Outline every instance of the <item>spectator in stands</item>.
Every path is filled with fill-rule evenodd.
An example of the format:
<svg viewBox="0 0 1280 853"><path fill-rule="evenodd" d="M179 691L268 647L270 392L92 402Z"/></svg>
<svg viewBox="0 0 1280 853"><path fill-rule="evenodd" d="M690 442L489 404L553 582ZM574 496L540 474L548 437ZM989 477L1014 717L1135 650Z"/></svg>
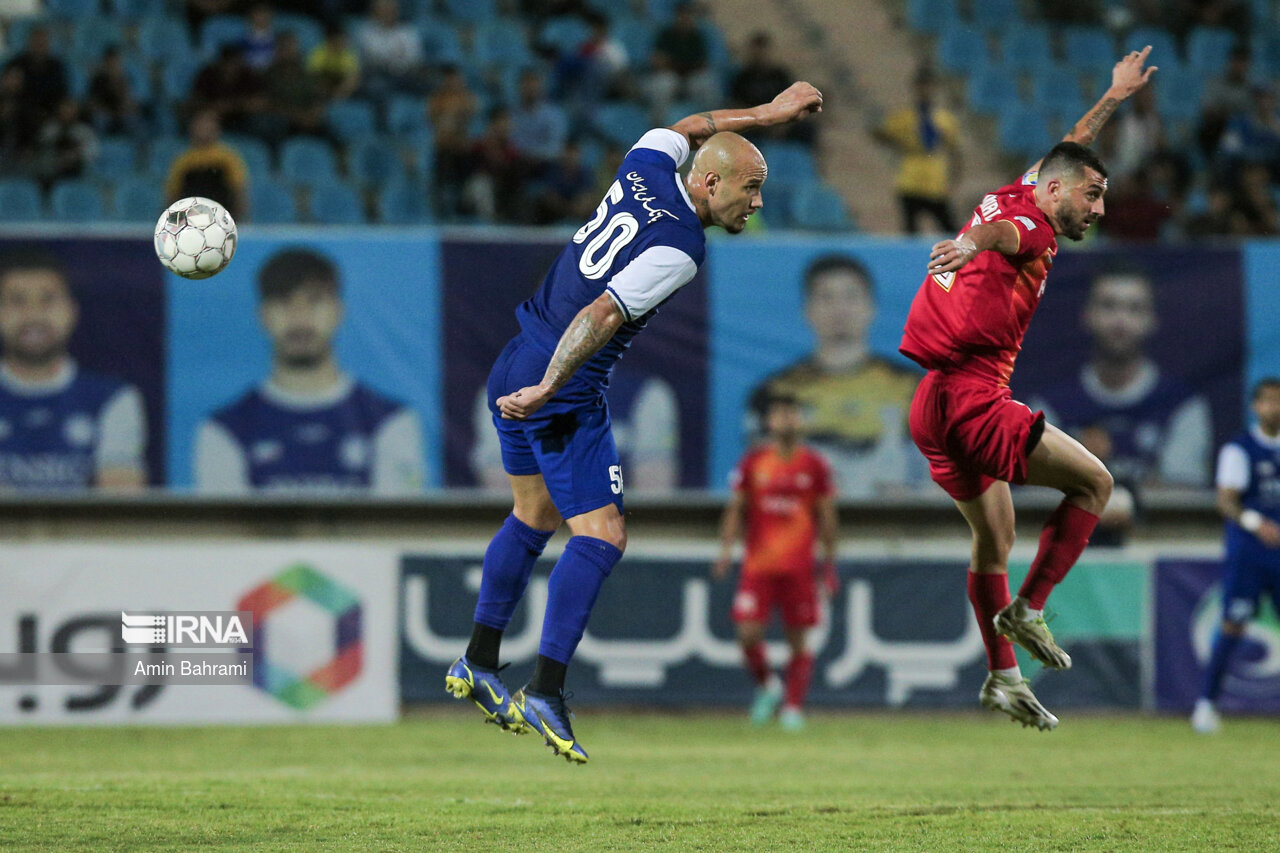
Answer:
<svg viewBox="0 0 1280 853"><path fill-rule="evenodd" d="M59 104L53 117L47 120L41 130L38 145L40 161L38 167L39 175L46 188L63 179L81 177L96 156L98 145L97 137L90 125L82 119L80 106L72 98L64 98Z"/></svg>
<svg viewBox="0 0 1280 853"><path fill-rule="evenodd" d="M1233 208L1234 198L1230 187L1217 182L1208 188L1205 209L1190 218L1184 230L1187 236L1193 238L1228 236L1235 232L1234 213Z"/></svg>
<svg viewBox="0 0 1280 853"><path fill-rule="evenodd" d="M1177 13L1173 27L1178 36L1185 36L1194 27L1204 27L1223 28L1231 30L1243 38L1248 36L1251 15L1249 4L1240 0L1183 0L1174 7Z"/></svg>
<svg viewBox="0 0 1280 853"><path fill-rule="evenodd" d="M1272 236L1280 234L1280 216L1271 189L1273 174L1267 163L1247 162L1238 170L1232 204L1232 232L1239 236Z"/></svg>
<svg viewBox="0 0 1280 853"><path fill-rule="evenodd" d="M91 76L86 102L86 106L95 129L102 134L138 134L141 128L141 118L139 105L134 96L132 84L124 64L122 54L118 46L110 46L104 53L101 61Z"/></svg>
<svg viewBox="0 0 1280 853"><path fill-rule="evenodd" d="M770 101L779 92L787 88L796 78L786 66L775 61L772 54L772 37L766 31L756 31L749 40L742 65L730 83L730 107L746 108ZM762 137L784 138L812 144L817 123L801 122L761 130L756 134ZM762 100L758 99L762 93L770 93Z"/></svg>
<svg viewBox="0 0 1280 853"><path fill-rule="evenodd" d="M535 168L548 166L558 158L566 143L568 132L568 119L564 109L546 98L542 75L536 70L528 69L521 73L518 104L510 113L511 140L522 157Z"/></svg>
<svg viewBox="0 0 1280 853"><path fill-rule="evenodd" d="M270 112L271 105L262 78L251 70L245 62L240 48L235 45L223 45L218 57L199 71L193 84L189 113L212 109L217 113L222 127L230 131L258 136L272 143L280 142L285 132L284 121Z"/></svg>
<svg viewBox="0 0 1280 853"><path fill-rule="evenodd" d="M684 2L677 7L674 20L657 34L651 59L654 70L644 87L656 125L665 123L666 114L676 99L683 99L708 107L719 100L719 87L713 70L709 66L709 47L706 36L700 28L694 3Z"/></svg>
<svg viewBox="0 0 1280 853"><path fill-rule="evenodd" d="M361 81L359 55L350 45L344 28L338 23L331 22L326 25L324 41L311 51L307 61L307 70L319 79L328 99L343 100L354 94L358 89Z"/></svg>
<svg viewBox="0 0 1280 853"><path fill-rule="evenodd" d="M1253 108L1253 98L1250 91L1251 63L1251 54L1247 45L1240 43L1233 48L1227 66L1222 75L1209 81L1203 93L1200 123L1197 136L1201 152L1207 157L1211 157L1218 149L1221 136L1229 120L1235 115L1248 113Z"/></svg>
<svg viewBox="0 0 1280 853"><path fill-rule="evenodd" d="M34 143L41 127L68 93L66 69L62 61L52 55L50 30L43 26L37 26L31 30L24 50L10 61L8 67L20 69L22 81L21 88L18 133L24 148Z"/></svg>
<svg viewBox="0 0 1280 853"><path fill-rule="evenodd" d="M1228 174L1236 174L1241 163L1261 163L1270 168L1273 174L1280 173L1280 113L1277 109L1277 98L1275 90L1269 84L1253 86L1251 108L1248 112L1235 115L1229 120L1220 140L1217 165Z"/></svg>
<svg viewBox="0 0 1280 853"><path fill-rule="evenodd" d="M325 119L325 95L321 81L305 69L299 38L292 32L283 32L276 43L275 57L268 70L266 77L271 110L286 119L289 134L303 134L331 138Z"/></svg>
<svg viewBox="0 0 1280 853"><path fill-rule="evenodd" d="M1164 224L1174 216L1174 210L1169 200L1159 197L1152 184L1151 176L1152 164L1141 166L1134 172L1108 197L1107 214L1102 227L1109 237L1125 240L1150 242L1160 238Z"/></svg>
<svg viewBox="0 0 1280 853"><path fill-rule="evenodd" d="M527 168L512 140L510 114L505 108L498 107L490 112L485 132L472 146L463 199L463 212L485 221L497 221L500 212L503 221L513 221L520 211ZM503 202L500 208L497 204L499 197Z"/></svg>
<svg viewBox="0 0 1280 853"><path fill-rule="evenodd" d="M277 49L277 34L275 29L273 8L268 4L260 2L251 7L248 17L248 30L240 45L246 64L256 73L263 73L272 65Z"/></svg>
<svg viewBox="0 0 1280 853"><path fill-rule="evenodd" d="M172 162L165 184L165 193L167 202L187 196L203 196L222 203L235 219L241 219L247 212L245 203L249 170L240 155L221 141L221 131L217 111L206 109L196 114L190 125L190 147Z"/></svg>
<svg viewBox="0 0 1280 853"><path fill-rule="evenodd" d="M580 223L589 219L599 200L595 192L594 176L583 162L581 148L574 140L564 146L557 161L549 166L538 180L533 193L533 224L544 225L562 222Z"/></svg>
<svg viewBox="0 0 1280 853"><path fill-rule="evenodd" d="M949 195L952 183L959 171L960 149L959 123L955 116L936 102L936 78L929 68L921 68L916 73L913 84L914 103L893 112L872 132L875 138L899 151L902 158L895 184L902 212L903 229L910 234L918 233L920 214L928 214L942 232L953 233L959 230L950 208Z"/></svg>
<svg viewBox="0 0 1280 853"><path fill-rule="evenodd" d="M413 25L400 21L400 12L397 0L374 0L369 19L360 27L356 39L360 54L364 88L369 97L383 99L396 92L424 92L427 75L420 32Z"/></svg>
<svg viewBox="0 0 1280 853"><path fill-rule="evenodd" d="M231 14L242 10L244 0L185 0L185 11L189 27L193 33L198 35L205 19L214 15Z"/></svg>
<svg viewBox="0 0 1280 853"><path fill-rule="evenodd" d="M1106 138L1108 143L1103 146L1105 161L1108 165L1110 181L1119 185L1139 171L1156 153L1164 148L1166 139L1164 127L1156 106L1154 87L1143 87L1130 101L1131 106L1116 117L1116 129Z"/></svg>
<svg viewBox="0 0 1280 853"><path fill-rule="evenodd" d="M461 70L456 66L447 66L443 72L441 83L427 101L427 119L434 132L436 185L440 210L447 216L456 215L459 211L462 190L471 157L470 127L478 109L478 99L469 87Z"/></svg>
<svg viewBox="0 0 1280 853"><path fill-rule="evenodd" d="M9 67L0 72L0 173L9 174L22 171L24 160L38 130L25 128L22 123L26 118L22 96L23 73L19 67Z"/></svg>
<svg viewBox="0 0 1280 853"><path fill-rule="evenodd" d="M585 125L598 102L607 97L628 95L629 79L627 72L629 60L625 47L611 35L609 19L604 15L593 11L584 16L590 28L590 37L575 50L561 55L555 69L555 85L556 99L572 111L572 122L575 128Z"/></svg>

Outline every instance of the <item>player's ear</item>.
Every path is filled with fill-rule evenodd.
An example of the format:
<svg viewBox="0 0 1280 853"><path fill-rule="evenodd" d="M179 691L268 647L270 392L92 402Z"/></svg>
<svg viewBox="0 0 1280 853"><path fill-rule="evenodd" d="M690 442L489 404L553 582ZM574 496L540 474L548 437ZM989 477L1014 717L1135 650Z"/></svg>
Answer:
<svg viewBox="0 0 1280 853"><path fill-rule="evenodd" d="M721 181L719 173L712 171L707 171L704 176L704 185L706 188L708 196L714 196L715 193Z"/></svg>

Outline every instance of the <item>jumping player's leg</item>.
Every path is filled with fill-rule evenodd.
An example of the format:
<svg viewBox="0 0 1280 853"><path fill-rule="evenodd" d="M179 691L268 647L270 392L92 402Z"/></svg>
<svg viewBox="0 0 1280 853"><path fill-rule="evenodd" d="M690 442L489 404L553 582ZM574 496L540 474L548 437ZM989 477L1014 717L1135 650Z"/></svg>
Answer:
<svg viewBox="0 0 1280 853"><path fill-rule="evenodd" d="M998 481L991 484L983 493L973 500L955 502L972 530L971 561L968 576L968 595L982 634L990 672L1002 671L1012 675L1018 666L1012 643L996 631L994 621L996 614L1011 602L1007 574L1008 559L1015 535L1014 509L1008 484Z"/></svg>

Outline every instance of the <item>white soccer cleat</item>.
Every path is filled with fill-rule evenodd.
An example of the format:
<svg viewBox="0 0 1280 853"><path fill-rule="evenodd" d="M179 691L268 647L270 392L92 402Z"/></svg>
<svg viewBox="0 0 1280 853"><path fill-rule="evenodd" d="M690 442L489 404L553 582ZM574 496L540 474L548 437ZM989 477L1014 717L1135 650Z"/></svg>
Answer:
<svg viewBox="0 0 1280 853"><path fill-rule="evenodd" d="M1072 663L1069 655L1056 643L1043 618L1030 616L1025 599L1018 597L997 613L993 620L996 631L1024 648L1038 661L1047 668L1068 670Z"/></svg>
<svg viewBox="0 0 1280 853"><path fill-rule="evenodd" d="M1221 726L1220 716L1211 700L1204 698L1199 698L1196 702L1191 719L1191 725L1197 733L1206 735L1219 733Z"/></svg>
<svg viewBox="0 0 1280 853"><path fill-rule="evenodd" d="M1024 727L1033 726L1043 731L1051 730L1057 727L1059 720L1042 705L1031 690L1027 681L1023 679L1011 678L992 672L987 677L980 691L980 703L986 709L1007 714L1015 721L1022 723Z"/></svg>

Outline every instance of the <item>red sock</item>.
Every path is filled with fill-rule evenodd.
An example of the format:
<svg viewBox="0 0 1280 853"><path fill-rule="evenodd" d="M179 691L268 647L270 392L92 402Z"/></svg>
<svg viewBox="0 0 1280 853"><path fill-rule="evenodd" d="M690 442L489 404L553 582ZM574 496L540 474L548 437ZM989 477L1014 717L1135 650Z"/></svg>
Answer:
<svg viewBox="0 0 1280 853"><path fill-rule="evenodd" d="M754 681L761 686L765 685L770 675L765 656L765 647L763 643L757 643L743 648L746 666Z"/></svg>
<svg viewBox="0 0 1280 853"><path fill-rule="evenodd" d="M1012 643L1007 639L997 634L993 622L995 615L1011 601L1007 574L980 574L969 571L968 576L968 595L981 631L990 670L1007 669L1017 666L1017 662Z"/></svg>
<svg viewBox="0 0 1280 853"><path fill-rule="evenodd" d="M1047 521L1040 537L1038 552L1018 595L1028 599L1031 609L1042 610L1048 597L1055 585L1061 582L1087 545L1089 537L1098 523L1098 516L1063 500Z"/></svg>
<svg viewBox="0 0 1280 853"><path fill-rule="evenodd" d="M803 652L792 657L788 665L786 675L786 693L785 704L790 707L799 708L803 706L810 684L814 667L814 655L809 652Z"/></svg>

